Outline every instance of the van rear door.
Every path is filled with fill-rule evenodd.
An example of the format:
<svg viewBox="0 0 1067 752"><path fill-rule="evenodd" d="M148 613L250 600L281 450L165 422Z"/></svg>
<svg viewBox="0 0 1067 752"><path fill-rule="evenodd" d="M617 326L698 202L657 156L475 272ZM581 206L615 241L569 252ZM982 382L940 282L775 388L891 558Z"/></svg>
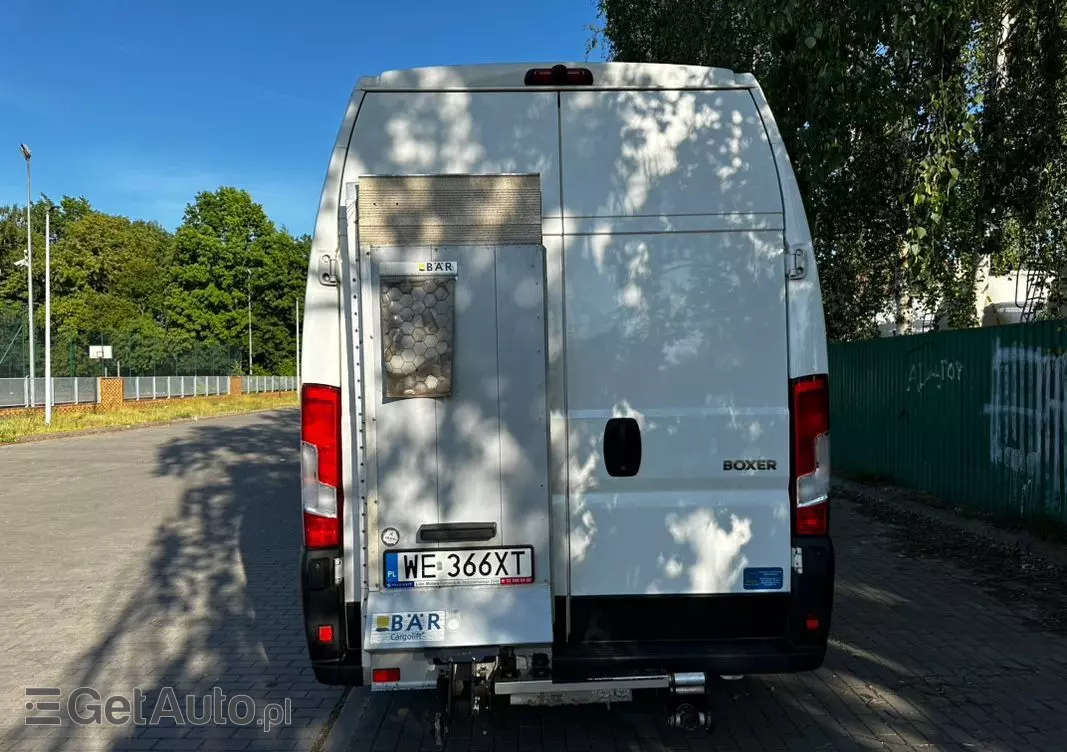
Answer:
<svg viewBox="0 0 1067 752"><path fill-rule="evenodd" d="M561 94L562 192L565 243L567 390L571 464L568 483L570 590L571 595L781 593L790 590L791 533L789 465L788 353L782 199L773 157L758 111L747 89L663 91L566 91Z"/></svg>
<svg viewBox="0 0 1067 752"><path fill-rule="evenodd" d="M552 610L550 590L547 384L545 310L545 249L541 242L542 209L540 175L362 175L358 187L358 208L363 400L369 474L367 530L369 588L363 646L368 651L551 642Z"/></svg>

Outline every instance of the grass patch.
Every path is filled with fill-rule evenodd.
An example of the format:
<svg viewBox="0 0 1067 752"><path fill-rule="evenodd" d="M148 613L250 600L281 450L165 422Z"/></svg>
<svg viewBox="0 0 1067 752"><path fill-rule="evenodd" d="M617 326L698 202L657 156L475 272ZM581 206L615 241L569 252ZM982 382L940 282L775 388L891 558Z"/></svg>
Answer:
<svg viewBox="0 0 1067 752"><path fill-rule="evenodd" d="M27 437L54 435L97 429L118 429L193 418L197 419L245 413L265 409L295 407L299 405L296 393L280 394L253 394L229 397L173 399L139 403L138 407L126 407L117 410L94 412L66 412L59 410L54 412L51 426L44 425L42 414L29 415L25 414L5 415L0 411L0 444L14 442Z"/></svg>

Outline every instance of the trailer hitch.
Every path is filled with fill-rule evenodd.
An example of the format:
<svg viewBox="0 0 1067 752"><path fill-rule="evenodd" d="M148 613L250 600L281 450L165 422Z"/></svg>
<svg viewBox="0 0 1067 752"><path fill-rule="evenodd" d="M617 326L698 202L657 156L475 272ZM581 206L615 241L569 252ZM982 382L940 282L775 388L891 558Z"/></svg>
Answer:
<svg viewBox="0 0 1067 752"><path fill-rule="evenodd" d="M486 716L495 715L494 710L499 706L493 695L491 682L479 673L475 673L471 663L460 662L450 664L437 680L437 700L434 718L434 730L435 744L442 748L446 743L453 718L473 719L478 726Z"/></svg>
<svg viewBox="0 0 1067 752"><path fill-rule="evenodd" d="M699 729L709 732L715 728L712 714L705 709L700 708L690 701L681 701L676 704L668 715L667 725L672 728L677 728L689 732Z"/></svg>
<svg viewBox="0 0 1067 752"><path fill-rule="evenodd" d="M714 728L714 720L709 708L707 678L704 673L693 673L679 673L670 675L670 700L667 713L667 725L672 728L677 728L690 733L699 729L710 733Z"/></svg>

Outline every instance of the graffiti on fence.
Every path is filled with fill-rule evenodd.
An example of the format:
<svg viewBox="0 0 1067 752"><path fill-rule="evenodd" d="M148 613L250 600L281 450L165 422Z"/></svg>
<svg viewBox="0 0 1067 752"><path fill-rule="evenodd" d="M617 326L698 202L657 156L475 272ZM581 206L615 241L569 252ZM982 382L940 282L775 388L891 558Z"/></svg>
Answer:
<svg viewBox="0 0 1067 752"><path fill-rule="evenodd" d="M944 382L956 382L962 380L963 372L963 364L959 361L941 359L939 363L932 364L912 363L910 367L905 391L910 392L914 389L921 394L927 383L933 381L937 389L941 389Z"/></svg>
<svg viewBox="0 0 1067 752"><path fill-rule="evenodd" d="M1067 410L1065 406L1065 382L1067 378L1067 355L1046 353L1039 348L1020 345L1003 347L998 338L993 355L990 400L984 407L984 413L990 417L989 448L990 462L1011 472L1014 476L1017 500L1021 508L1029 501L1036 483L1042 483L1043 468L1048 471L1049 483L1045 484L1046 495L1057 499L1061 490L1064 436L1067 432Z"/></svg>

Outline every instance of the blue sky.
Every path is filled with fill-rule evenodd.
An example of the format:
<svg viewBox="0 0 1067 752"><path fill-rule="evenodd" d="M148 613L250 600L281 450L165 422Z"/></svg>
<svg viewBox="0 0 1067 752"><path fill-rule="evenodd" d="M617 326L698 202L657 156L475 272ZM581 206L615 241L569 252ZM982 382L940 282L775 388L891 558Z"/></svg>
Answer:
<svg viewBox="0 0 1067 752"><path fill-rule="evenodd" d="M173 230L196 192L232 184L249 190L275 221L295 233L310 232L329 153L351 89L360 76L396 68L467 63L584 60L589 24L596 22L595 0L544 0L516 3L505 0L350 2L330 0L84 0L4 0L4 43L0 52L0 204L25 203L25 163L17 147L24 141L33 149L33 195L84 195L99 210L154 220Z"/></svg>

